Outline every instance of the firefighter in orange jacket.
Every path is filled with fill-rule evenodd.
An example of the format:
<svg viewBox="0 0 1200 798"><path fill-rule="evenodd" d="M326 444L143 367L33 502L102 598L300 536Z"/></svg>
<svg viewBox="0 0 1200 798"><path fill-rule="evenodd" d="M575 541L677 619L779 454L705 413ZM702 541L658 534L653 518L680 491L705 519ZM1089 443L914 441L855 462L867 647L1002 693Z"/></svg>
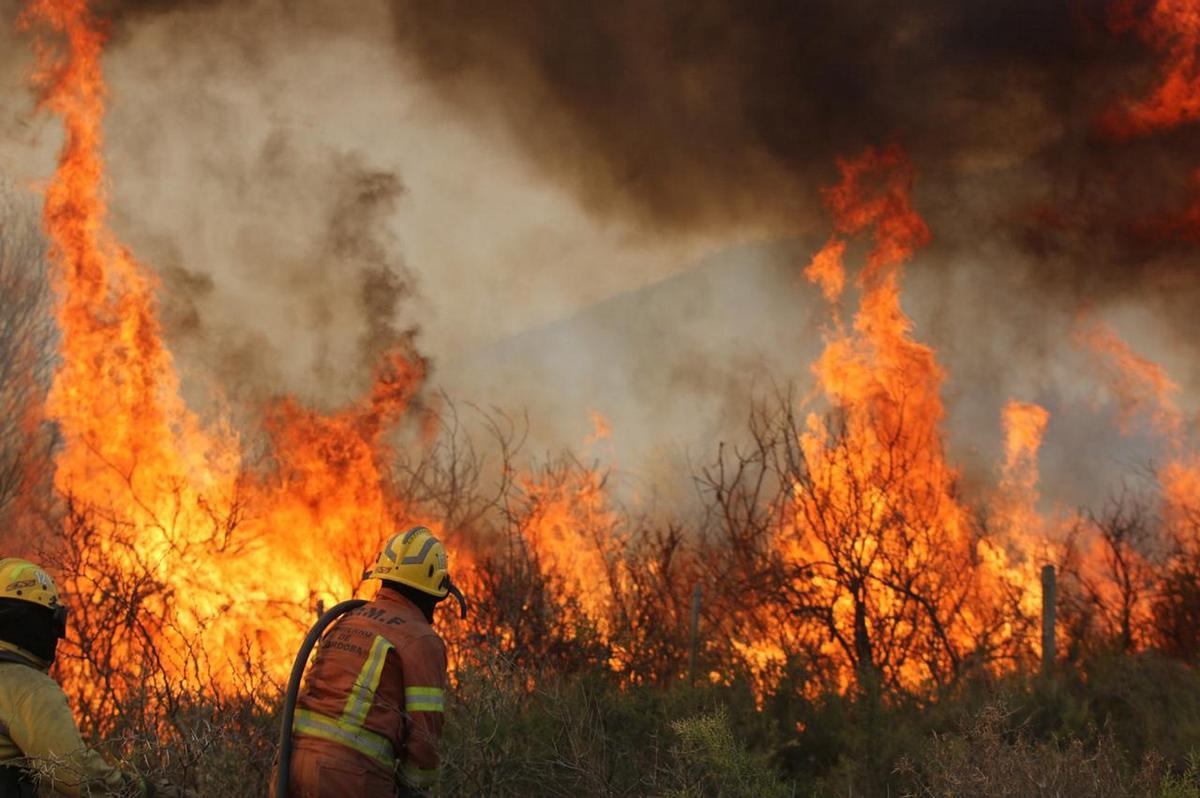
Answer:
<svg viewBox="0 0 1200 798"><path fill-rule="evenodd" d="M463 601L448 577L446 549L426 527L416 527L390 538L368 576L382 580L376 599L342 617L322 639L297 702L288 798L358 798L419 795L437 779L439 761L437 747L443 725L447 664L444 644L431 625L435 606L452 592Z"/></svg>

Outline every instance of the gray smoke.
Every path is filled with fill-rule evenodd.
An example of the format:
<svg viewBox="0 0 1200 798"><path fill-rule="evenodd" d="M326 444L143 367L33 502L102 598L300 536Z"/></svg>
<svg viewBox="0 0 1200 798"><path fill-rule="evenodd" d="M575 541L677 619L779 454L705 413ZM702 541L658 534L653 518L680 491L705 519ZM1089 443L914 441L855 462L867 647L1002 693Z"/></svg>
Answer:
<svg viewBox="0 0 1200 798"><path fill-rule="evenodd" d="M1013 394L1064 410L1077 407L1069 339L1071 319L1084 302L1155 321L1144 348L1194 389L1196 276L1189 242L1148 235L1140 220L1187 202L1196 130L1118 144L1096 134L1095 119L1118 98L1148 86L1154 61L1137 40L1108 33L1101 0L922 0L884 9L868 0L559 3L537 0L503 3L300 0L209 2L107 2L100 10L112 19L110 151L114 222L136 253L159 271L172 341L196 394L209 377L235 399L289 391L333 407L361 392L371 358L389 344L414 345L437 361L439 381L459 398L530 411L542 446L576 443L587 433L589 408L609 415L630 470L646 450L682 441L670 458L687 459L737 428L752 396L793 378L805 384L827 312L797 275L830 227L817 189L836 180L836 161L871 145L897 142L909 152L918 172L916 203L936 235L907 275L906 306L946 364L955 444L980 474L993 465L1000 404ZM54 143L53 126L8 111L0 120L14 143L0 149L0 164L44 175ZM5 85L17 93L27 59L5 69Z"/></svg>

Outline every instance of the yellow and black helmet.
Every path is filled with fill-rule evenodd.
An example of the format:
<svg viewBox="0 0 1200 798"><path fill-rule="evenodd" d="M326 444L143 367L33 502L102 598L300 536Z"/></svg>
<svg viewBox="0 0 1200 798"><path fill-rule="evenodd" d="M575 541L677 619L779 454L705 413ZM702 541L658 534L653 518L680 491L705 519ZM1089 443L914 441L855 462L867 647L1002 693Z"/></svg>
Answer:
<svg viewBox="0 0 1200 798"><path fill-rule="evenodd" d="M30 602L54 610L61 606L59 592L52 578L40 567L26 560L17 558L2 558L0 562L0 598L15 599Z"/></svg>
<svg viewBox="0 0 1200 798"><path fill-rule="evenodd" d="M373 568L369 573L369 577L406 585L439 598L444 598L448 592L447 554L444 546L427 527L418 526L392 536L386 543Z"/></svg>
<svg viewBox="0 0 1200 798"><path fill-rule="evenodd" d="M59 592L53 580L45 570L30 561L18 558L11 557L0 559L0 600L11 600L25 602L49 609L57 625L65 631L67 609L61 602Z"/></svg>
<svg viewBox="0 0 1200 798"><path fill-rule="evenodd" d="M386 543L373 568L367 573L367 577L408 586L441 600L452 593L460 603L463 616L466 616L466 602L462 595L453 584L449 575L446 549L427 527L415 526L404 532L393 535Z"/></svg>

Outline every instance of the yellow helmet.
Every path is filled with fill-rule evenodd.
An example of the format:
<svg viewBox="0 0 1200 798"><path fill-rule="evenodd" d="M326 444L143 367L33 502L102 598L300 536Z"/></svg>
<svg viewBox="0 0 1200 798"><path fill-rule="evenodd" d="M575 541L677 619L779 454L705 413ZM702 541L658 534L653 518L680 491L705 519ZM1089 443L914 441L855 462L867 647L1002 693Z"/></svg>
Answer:
<svg viewBox="0 0 1200 798"><path fill-rule="evenodd" d="M42 568L26 560L18 558L2 558L0 562L0 601L26 602L49 611L53 624L51 628L58 639L66 635L67 609L61 602L59 593L53 580ZM53 651L48 652L42 651L40 657L53 661ZM15 643L0 640L0 647Z"/></svg>
<svg viewBox="0 0 1200 798"><path fill-rule="evenodd" d="M447 566L447 554L444 546L427 527L417 526L405 532L396 534L389 539L367 577L406 585L438 598L444 598L450 591L451 586Z"/></svg>
<svg viewBox="0 0 1200 798"><path fill-rule="evenodd" d="M40 567L26 560L18 558L2 558L0 562L0 599L14 599L29 602L57 611L63 608L57 588L51 577Z"/></svg>

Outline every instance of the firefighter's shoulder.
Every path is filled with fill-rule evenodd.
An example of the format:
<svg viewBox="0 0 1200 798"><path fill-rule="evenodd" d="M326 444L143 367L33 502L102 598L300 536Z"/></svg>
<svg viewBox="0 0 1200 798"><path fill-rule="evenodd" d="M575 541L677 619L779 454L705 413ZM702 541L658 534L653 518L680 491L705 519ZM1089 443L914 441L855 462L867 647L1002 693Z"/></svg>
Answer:
<svg viewBox="0 0 1200 798"><path fill-rule="evenodd" d="M60 698L65 706L67 701L65 694L58 682L45 671L15 662L0 662L0 699L9 702L25 701L35 697L40 698L47 697L56 699Z"/></svg>
<svg viewBox="0 0 1200 798"><path fill-rule="evenodd" d="M39 724L61 725L65 729L74 730L74 718L62 687L47 672L14 663L0 663L0 715L10 734L15 734L19 728L32 728Z"/></svg>
<svg viewBox="0 0 1200 798"><path fill-rule="evenodd" d="M406 627L401 640L397 641L396 649L398 654L405 660L416 659L439 660L444 661L446 657L446 651L445 644L441 637L428 625L419 626L413 624Z"/></svg>

